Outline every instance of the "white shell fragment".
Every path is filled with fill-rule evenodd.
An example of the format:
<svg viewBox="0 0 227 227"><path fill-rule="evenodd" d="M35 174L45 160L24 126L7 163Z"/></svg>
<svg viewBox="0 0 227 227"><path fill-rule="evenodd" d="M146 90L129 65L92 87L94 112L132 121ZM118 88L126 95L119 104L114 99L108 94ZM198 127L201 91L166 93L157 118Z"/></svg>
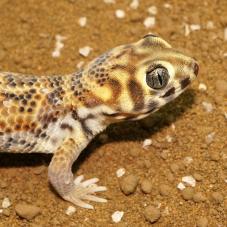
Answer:
<svg viewBox="0 0 227 227"><path fill-rule="evenodd" d="M204 101L203 103L202 101L202 105L205 111L209 113L211 113L213 110L213 105L210 103Z"/></svg>
<svg viewBox="0 0 227 227"><path fill-rule="evenodd" d="M202 29L200 28L202 27L198 24L194 24L188 25L190 24L184 24L185 30L185 36L187 36L192 32L198 30Z"/></svg>
<svg viewBox="0 0 227 227"><path fill-rule="evenodd" d="M170 143L173 141L173 138L169 135L166 136L166 140L169 144Z"/></svg>
<svg viewBox="0 0 227 227"><path fill-rule="evenodd" d="M87 23L87 18L85 17L80 17L78 21L78 22L81 27L85 27Z"/></svg>
<svg viewBox="0 0 227 227"><path fill-rule="evenodd" d="M184 176L186 177L182 177L182 182L183 182L193 187L195 187L196 183L196 180L192 177L194 176Z"/></svg>
<svg viewBox="0 0 227 227"><path fill-rule="evenodd" d="M55 48L53 52L52 53L52 57L55 58L60 57L61 53L61 51L64 46L63 40L67 39L66 38L66 37L60 35L56 35L55 37L56 41Z"/></svg>
<svg viewBox="0 0 227 227"><path fill-rule="evenodd" d="M119 9L118 8L115 12L116 17L120 19L124 18L125 16L125 12L123 10Z"/></svg>
<svg viewBox="0 0 227 227"><path fill-rule="evenodd" d="M202 29L200 28L202 27L198 24L191 24L190 27L191 31L194 31Z"/></svg>
<svg viewBox="0 0 227 227"><path fill-rule="evenodd" d="M5 209L11 206L11 203L8 197L5 197L2 202L2 208Z"/></svg>
<svg viewBox="0 0 227 227"><path fill-rule="evenodd" d="M69 206L66 210L66 212L65 210L66 215L70 216L74 214L76 212L76 208L73 206Z"/></svg>
<svg viewBox="0 0 227 227"><path fill-rule="evenodd" d="M198 88L199 88L200 91L206 91L207 90L207 86L203 83L200 83Z"/></svg>
<svg viewBox="0 0 227 227"><path fill-rule="evenodd" d="M206 143L209 144L213 142L215 134L215 132L212 132L208 134L205 138Z"/></svg>
<svg viewBox="0 0 227 227"><path fill-rule="evenodd" d="M157 7L155 6L150 6L147 11L148 11L148 13L152 15L156 15L157 13Z"/></svg>
<svg viewBox="0 0 227 227"><path fill-rule="evenodd" d="M87 57L90 53L92 49L91 47L87 46L81 48L80 47L79 52L82 56Z"/></svg>
<svg viewBox="0 0 227 227"><path fill-rule="evenodd" d="M119 168L116 172L116 176L119 178L123 176L125 173L126 172L124 168Z"/></svg>
<svg viewBox="0 0 227 227"><path fill-rule="evenodd" d="M115 211L112 215L112 219L114 223L119 223L121 220L124 214L124 212L122 211Z"/></svg>
<svg viewBox="0 0 227 227"><path fill-rule="evenodd" d="M152 28L155 24L155 17L147 17L144 21L144 26L147 28Z"/></svg>
<svg viewBox="0 0 227 227"><path fill-rule="evenodd" d="M132 0L131 5L130 3L130 8L135 9L137 9L139 6L139 0Z"/></svg>
<svg viewBox="0 0 227 227"><path fill-rule="evenodd" d="M181 182L177 185L177 188L180 190L184 190L186 188L184 184Z"/></svg>
<svg viewBox="0 0 227 227"><path fill-rule="evenodd" d="M149 145L150 146L152 144L152 140L150 139L145 139L143 142L142 148L143 147L145 149L147 149Z"/></svg>

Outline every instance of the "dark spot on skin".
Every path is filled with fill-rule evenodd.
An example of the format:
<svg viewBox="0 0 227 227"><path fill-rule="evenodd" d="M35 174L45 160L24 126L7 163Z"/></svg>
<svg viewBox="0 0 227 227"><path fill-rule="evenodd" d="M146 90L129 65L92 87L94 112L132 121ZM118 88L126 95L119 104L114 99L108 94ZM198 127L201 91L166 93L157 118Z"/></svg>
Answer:
<svg viewBox="0 0 227 227"><path fill-rule="evenodd" d="M24 112L24 107L20 107L19 110L20 112Z"/></svg>
<svg viewBox="0 0 227 227"><path fill-rule="evenodd" d="M152 101L148 104L148 108L149 110L145 113L143 114L145 114L155 111L158 107L158 103L154 101Z"/></svg>
<svg viewBox="0 0 227 227"><path fill-rule="evenodd" d="M71 132L73 131L73 127L68 124L64 123L62 123L60 127L60 128L64 130L67 129Z"/></svg>
<svg viewBox="0 0 227 227"><path fill-rule="evenodd" d="M122 70L128 72L132 77L135 73L136 69L134 65L126 65L128 66L124 65L116 64L112 66L111 69L114 70Z"/></svg>
<svg viewBox="0 0 227 227"><path fill-rule="evenodd" d="M32 112L34 110L32 108L28 108L27 112Z"/></svg>
<svg viewBox="0 0 227 227"><path fill-rule="evenodd" d="M144 106L144 98L143 91L139 84L134 81L135 80L130 80L128 84L128 88L130 92L130 95L134 103L134 110L136 111L141 110Z"/></svg>
<svg viewBox="0 0 227 227"><path fill-rule="evenodd" d="M183 89L190 84L190 78L188 77L180 81L181 87L181 89Z"/></svg>
<svg viewBox="0 0 227 227"><path fill-rule="evenodd" d="M170 88L163 96L160 96L164 98L174 94L175 92L175 88L174 87Z"/></svg>

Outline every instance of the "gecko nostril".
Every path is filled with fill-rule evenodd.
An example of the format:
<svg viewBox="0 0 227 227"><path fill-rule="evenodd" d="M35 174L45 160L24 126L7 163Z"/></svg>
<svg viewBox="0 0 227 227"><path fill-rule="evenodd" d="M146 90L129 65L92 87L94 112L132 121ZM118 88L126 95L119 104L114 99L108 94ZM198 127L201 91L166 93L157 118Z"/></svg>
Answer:
<svg viewBox="0 0 227 227"><path fill-rule="evenodd" d="M193 63L193 69L196 76L198 75L199 69L199 65L197 63Z"/></svg>

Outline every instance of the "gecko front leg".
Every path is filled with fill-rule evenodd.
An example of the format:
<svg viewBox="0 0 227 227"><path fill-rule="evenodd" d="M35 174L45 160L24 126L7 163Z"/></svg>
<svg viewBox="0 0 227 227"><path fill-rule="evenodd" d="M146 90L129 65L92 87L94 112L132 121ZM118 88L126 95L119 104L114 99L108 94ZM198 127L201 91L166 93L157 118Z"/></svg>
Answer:
<svg viewBox="0 0 227 227"><path fill-rule="evenodd" d="M97 192L105 191L107 187L101 186L97 186L98 178L93 178L88 180L82 181L84 176L79 176L74 180L71 168L72 168L73 163L78 157L81 151L78 146L74 139L67 139L58 149L54 154L48 169L48 174L50 182L61 197L70 202L76 205L84 208L93 209L93 206L83 201L84 200L99 202L106 202L106 199L100 198L94 195Z"/></svg>

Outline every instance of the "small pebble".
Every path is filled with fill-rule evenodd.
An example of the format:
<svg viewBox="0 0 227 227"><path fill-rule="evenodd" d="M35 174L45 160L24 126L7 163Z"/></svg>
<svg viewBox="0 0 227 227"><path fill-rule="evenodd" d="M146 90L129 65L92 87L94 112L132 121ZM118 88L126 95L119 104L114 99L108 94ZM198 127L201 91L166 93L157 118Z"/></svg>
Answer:
<svg viewBox="0 0 227 227"><path fill-rule="evenodd" d="M219 204L223 202L224 198L222 194L218 192L213 192L211 195L212 201L217 204Z"/></svg>
<svg viewBox="0 0 227 227"><path fill-rule="evenodd" d="M196 180L197 181L202 181L203 180L203 176L202 175L198 173L194 173L193 176Z"/></svg>
<svg viewBox="0 0 227 227"><path fill-rule="evenodd" d="M69 206L66 210L66 212L65 210L66 215L70 216L74 214L76 212L76 208L73 206Z"/></svg>
<svg viewBox="0 0 227 227"><path fill-rule="evenodd" d="M185 188L182 192L182 196L184 200L191 200L193 197L194 193L194 189L190 187Z"/></svg>
<svg viewBox="0 0 227 227"><path fill-rule="evenodd" d="M119 178L123 176L125 173L125 169L123 168L119 168L116 172L116 176Z"/></svg>
<svg viewBox="0 0 227 227"><path fill-rule="evenodd" d="M111 215L113 216L111 216L114 223L119 223L121 220L124 214L124 212L122 211L116 211Z"/></svg>
<svg viewBox="0 0 227 227"><path fill-rule="evenodd" d="M52 57L55 58L60 57L62 48L64 47L64 43L62 42L67 38L63 36L62 36L58 34L58 35L55 36L56 42L54 51L52 53Z"/></svg>
<svg viewBox="0 0 227 227"><path fill-rule="evenodd" d="M81 61L77 63L76 67L79 69L81 69L84 64L84 61Z"/></svg>
<svg viewBox="0 0 227 227"><path fill-rule="evenodd" d="M149 180L145 179L144 180L143 179L141 183L141 187L142 193L143 191L146 195L147 194L151 193L152 189L152 184Z"/></svg>
<svg viewBox="0 0 227 227"><path fill-rule="evenodd" d="M193 158L189 156L188 156L184 158L183 161L186 166L190 165L193 161Z"/></svg>
<svg viewBox="0 0 227 227"><path fill-rule="evenodd" d="M174 163L170 165L170 169L172 172L173 173L177 173L178 172L180 168L178 164Z"/></svg>
<svg viewBox="0 0 227 227"><path fill-rule="evenodd" d="M207 113L211 113L213 110L213 105L210 103L204 101L203 103L202 101L202 105L204 109Z"/></svg>
<svg viewBox="0 0 227 227"><path fill-rule="evenodd" d="M212 143L214 139L215 133L216 132L212 132L208 134L205 138L205 142L208 144Z"/></svg>
<svg viewBox="0 0 227 227"><path fill-rule="evenodd" d="M31 220L41 213L41 209L39 207L32 205L21 203L19 203L15 206L15 210L18 216L27 220Z"/></svg>
<svg viewBox="0 0 227 227"><path fill-rule="evenodd" d="M180 190L184 190L186 188L184 184L181 182L177 185L177 188Z"/></svg>
<svg viewBox="0 0 227 227"><path fill-rule="evenodd" d="M186 177L182 177L182 182L183 182L193 187L195 187L196 183L196 181L193 176L184 176Z"/></svg>
<svg viewBox="0 0 227 227"><path fill-rule="evenodd" d="M156 15L157 13L157 7L155 6L150 6L147 11L148 11L148 13L152 15Z"/></svg>
<svg viewBox="0 0 227 227"><path fill-rule="evenodd" d="M8 183L4 181L0 181L0 188L3 189L7 188L8 187Z"/></svg>
<svg viewBox="0 0 227 227"><path fill-rule="evenodd" d="M78 22L81 27L85 27L87 22L87 18L85 17L80 17L78 21Z"/></svg>
<svg viewBox="0 0 227 227"><path fill-rule="evenodd" d="M83 47L79 49L79 53L84 57L87 57L90 53L92 49L92 48L88 46L84 46L86 47Z"/></svg>
<svg viewBox="0 0 227 227"><path fill-rule="evenodd" d="M8 217L10 216L10 210L8 209L3 209L3 210L2 214Z"/></svg>
<svg viewBox="0 0 227 227"><path fill-rule="evenodd" d="M155 17L147 17L144 21L144 25L146 28L150 28L154 27L155 23Z"/></svg>
<svg viewBox="0 0 227 227"><path fill-rule="evenodd" d="M210 152L209 156L212 161L218 161L220 159L220 155L218 151L214 151Z"/></svg>
<svg viewBox="0 0 227 227"><path fill-rule="evenodd" d="M194 31L202 29L200 28L202 27L198 24L191 24L190 27L191 31Z"/></svg>
<svg viewBox="0 0 227 227"><path fill-rule="evenodd" d="M227 96L227 82L224 80L217 80L215 84L217 90L219 94L223 94L226 98Z"/></svg>
<svg viewBox="0 0 227 227"><path fill-rule="evenodd" d="M154 223L158 221L161 216L160 210L157 208L153 206L147 206L144 211L144 213L145 219L151 223Z"/></svg>
<svg viewBox="0 0 227 227"><path fill-rule="evenodd" d="M198 192L194 193L193 197L193 201L197 203L202 202L203 202L207 199L206 198L201 192Z"/></svg>
<svg viewBox="0 0 227 227"><path fill-rule="evenodd" d="M159 191L160 195L164 196L168 196L170 193L171 188L167 185L163 184L162 183L159 187Z"/></svg>
<svg viewBox="0 0 227 227"><path fill-rule="evenodd" d="M199 88L200 91L206 91L207 90L207 86L203 83L200 83L198 88Z"/></svg>
<svg viewBox="0 0 227 227"><path fill-rule="evenodd" d="M129 175L123 178L122 179L120 182L120 187L122 191L125 195L128 195L134 193L138 184L139 179L138 178L137 176L130 174L132 175Z"/></svg>
<svg viewBox="0 0 227 227"><path fill-rule="evenodd" d="M150 139L145 139L143 142L142 148L143 146L144 149L148 149L148 147L152 144L152 140Z"/></svg>
<svg viewBox="0 0 227 227"><path fill-rule="evenodd" d="M8 197L5 197L2 202L2 208L5 209L11 206L11 203Z"/></svg>
<svg viewBox="0 0 227 227"><path fill-rule="evenodd" d="M209 29L214 29L214 22L212 21L208 21L206 25L206 28Z"/></svg>
<svg viewBox="0 0 227 227"><path fill-rule="evenodd" d="M132 0L132 2L130 4L130 8L135 9L137 9L139 6L139 0Z"/></svg>
<svg viewBox="0 0 227 227"><path fill-rule="evenodd" d="M207 227L208 225L208 221L206 217L199 217L196 222L196 226L199 227Z"/></svg>
<svg viewBox="0 0 227 227"><path fill-rule="evenodd" d="M45 171L46 167L44 166L40 166L34 169L34 174L39 175Z"/></svg>
<svg viewBox="0 0 227 227"><path fill-rule="evenodd" d="M125 12L123 10L119 9L118 8L115 12L115 16L120 19L124 18L125 16Z"/></svg>

